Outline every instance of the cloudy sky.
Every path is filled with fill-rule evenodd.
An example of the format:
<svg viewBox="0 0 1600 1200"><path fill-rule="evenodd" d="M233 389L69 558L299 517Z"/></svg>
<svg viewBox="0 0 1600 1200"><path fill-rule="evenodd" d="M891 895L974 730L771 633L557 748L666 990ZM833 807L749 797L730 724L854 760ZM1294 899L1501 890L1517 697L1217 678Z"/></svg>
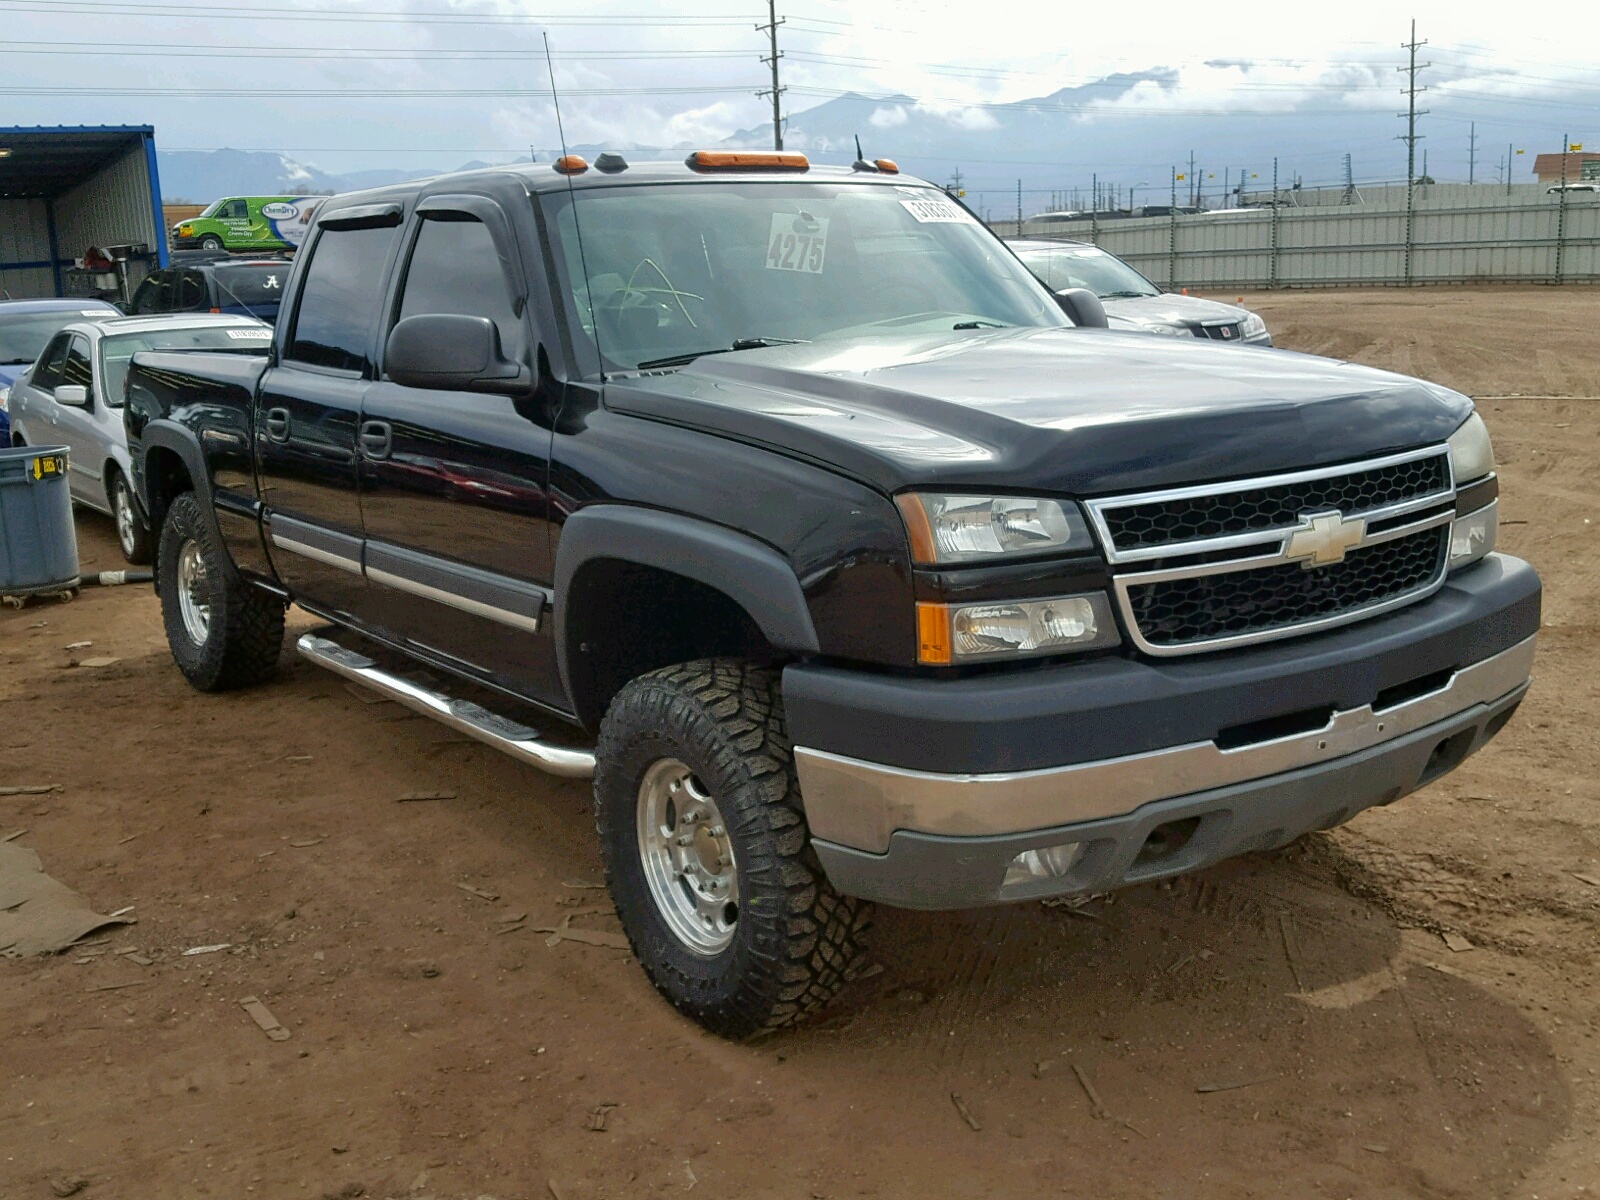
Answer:
<svg viewBox="0 0 1600 1200"><path fill-rule="evenodd" d="M582 0L175 0L0 0L0 88L9 124L152 123L164 149L274 149L333 171L508 158L557 144L541 35L551 38L569 141L667 145L711 142L770 120L769 104L754 93L765 85L763 0ZM1486 142L1498 145L1556 107L1576 142L1588 132L1600 146L1600 82L1592 48L1600 44L1600 5L1528 0L1519 4L1427 1L1404 13L1383 0L1342 0L1336 5L1147 2L1136 6L1075 3L985 6L941 0L779 0L786 108L796 113L847 91L909 97L961 130L984 130L996 104L1043 96L1118 72L1165 71L1164 81L1088 99L1061 119L1088 122L1136 113L1154 124L1178 114L1226 123L1242 112L1326 114L1347 109L1391 114L1404 107L1397 72L1411 15L1430 44L1423 52L1431 135L1453 138L1475 120ZM905 105L886 104L874 123L887 134L905 114Z"/></svg>

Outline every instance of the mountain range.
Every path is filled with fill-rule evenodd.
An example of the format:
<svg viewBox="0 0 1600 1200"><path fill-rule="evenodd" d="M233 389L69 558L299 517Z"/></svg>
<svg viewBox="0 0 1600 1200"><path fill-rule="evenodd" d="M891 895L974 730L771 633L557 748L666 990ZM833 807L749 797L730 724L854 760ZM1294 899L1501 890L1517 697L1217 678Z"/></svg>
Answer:
<svg viewBox="0 0 1600 1200"><path fill-rule="evenodd" d="M1117 75L1012 103L959 108L929 106L907 95L872 96L850 93L788 115L784 147L805 151L821 162L850 163L858 135L867 158L891 157L906 171L945 185L960 171L969 206L1006 217L1016 210L1020 185L1022 206L1029 213L1066 201L1073 188L1088 196L1093 177L1116 185L1124 198L1131 185L1147 203L1162 203L1174 170L1187 173L1190 153L1198 155L1195 173L1214 205L1242 170L1262 189L1272 177L1275 156L1283 186L1302 176L1308 186L1340 183L1345 153L1350 153L1357 181L1404 180L1405 157L1393 111L1354 107L1340 97L1273 112L1156 108L1177 78L1172 71L1156 69ZM160 153L163 196L169 201L201 203L234 194L301 194L355 190L488 164L473 162L410 170L378 168L340 174L277 153L221 150ZM1466 122L1424 118L1433 177L1466 180L1469 171ZM1518 166L1531 167L1535 150L1559 146L1559 131L1571 114L1556 106L1528 101L1516 110L1513 140L1530 148ZM608 148L639 158L680 157L692 146L661 147L577 145L571 151L591 158ZM771 147L770 125L735 131L717 144L726 147ZM1480 181L1494 179L1494 151L1479 144L1475 173ZM1102 106L1137 89L1155 104L1107 110ZM1142 163L1121 169L1108 182L1105 163ZM536 149L538 161L553 161L558 149Z"/></svg>

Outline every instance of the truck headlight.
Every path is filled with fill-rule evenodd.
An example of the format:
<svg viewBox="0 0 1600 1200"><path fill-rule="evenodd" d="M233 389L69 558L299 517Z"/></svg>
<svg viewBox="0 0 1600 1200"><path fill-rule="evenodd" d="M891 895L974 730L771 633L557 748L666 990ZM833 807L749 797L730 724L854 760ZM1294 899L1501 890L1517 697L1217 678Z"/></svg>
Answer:
<svg viewBox="0 0 1600 1200"><path fill-rule="evenodd" d="M922 664L945 666L1005 658L1026 657L1115 646L1120 640L1106 595L1100 593L1034 600L956 605L917 603L918 657Z"/></svg>
<svg viewBox="0 0 1600 1200"><path fill-rule="evenodd" d="M1481 416L1474 412L1447 441L1456 486L1487 476L1494 468L1494 459L1490 437Z"/></svg>
<svg viewBox="0 0 1600 1200"><path fill-rule="evenodd" d="M1022 556L1092 549L1093 543L1086 523L1074 504L1049 499L906 492L895 499L908 532L912 559L920 565L942 565L992 560L1004 556Z"/></svg>
<svg viewBox="0 0 1600 1200"><path fill-rule="evenodd" d="M1247 313L1240 325L1240 337L1247 338L1258 336L1266 332L1266 325L1264 319L1255 313Z"/></svg>
<svg viewBox="0 0 1600 1200"><path fill-rule="evenodd" d="M1193 332L1189 327L1158 323L1142 325L1144 331L1153 334L1167 336L1176 336L1193 337Z"/></svg>

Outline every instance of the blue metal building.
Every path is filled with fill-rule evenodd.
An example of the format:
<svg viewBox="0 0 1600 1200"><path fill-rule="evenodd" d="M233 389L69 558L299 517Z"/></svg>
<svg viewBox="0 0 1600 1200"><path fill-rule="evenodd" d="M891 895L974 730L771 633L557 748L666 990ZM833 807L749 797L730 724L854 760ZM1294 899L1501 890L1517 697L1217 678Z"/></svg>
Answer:
<svg viewBox="0 0 1600 1200"><path fill-rule="evenodd" d="M0 297L17 299L82 294L87 283L73 265L91 248L134 247L126 262L130 287L149 271L168 263L153 126L65 126L61 127L0 127Z"/></svg>

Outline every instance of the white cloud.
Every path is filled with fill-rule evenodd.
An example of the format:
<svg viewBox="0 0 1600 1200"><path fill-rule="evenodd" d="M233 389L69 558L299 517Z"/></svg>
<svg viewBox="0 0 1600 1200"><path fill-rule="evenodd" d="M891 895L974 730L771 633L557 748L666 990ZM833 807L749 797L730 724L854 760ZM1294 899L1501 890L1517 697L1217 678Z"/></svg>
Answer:
<svg viewBox="0 0 1600 1200"><path fill-rule="evenodd" d="M909 113L903 105L894 105L875 109L868 119L871 126L878 129L889 129L905 125L909 120Z"/></svg>

